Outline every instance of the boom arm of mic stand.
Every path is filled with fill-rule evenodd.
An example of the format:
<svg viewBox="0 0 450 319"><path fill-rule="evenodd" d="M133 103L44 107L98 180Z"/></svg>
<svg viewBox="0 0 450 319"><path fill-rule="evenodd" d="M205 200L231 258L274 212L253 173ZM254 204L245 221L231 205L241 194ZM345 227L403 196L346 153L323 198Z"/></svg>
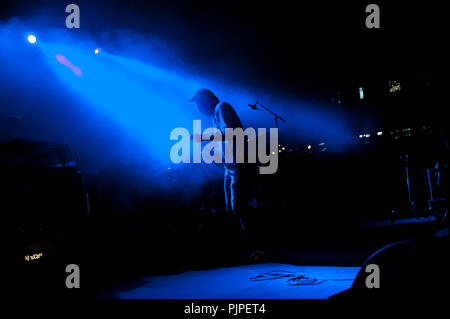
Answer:
<svg viewBox="0 0 450 319"><path fill-rule="evenodd" d="M276 123L277 125L277 120L279 119L283 121L284 122L286 122L285 119L284 119L280 116L272 111L267 107L263 105L257 101L254 103L259 105L269 112L273 115L274 115Z"/></svg>

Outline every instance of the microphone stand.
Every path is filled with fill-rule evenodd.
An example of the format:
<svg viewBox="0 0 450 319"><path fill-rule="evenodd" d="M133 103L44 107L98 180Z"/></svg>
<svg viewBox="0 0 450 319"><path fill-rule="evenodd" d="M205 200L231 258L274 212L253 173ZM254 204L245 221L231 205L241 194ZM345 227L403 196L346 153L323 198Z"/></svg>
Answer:
<svg viewBox="0 0 450 319"><path fill-rule="evenodd" d="M260 106L273 115L274 117L276 128L278 128L278 120L280 120L284 122L286 122L282 117L272 111L267 107L263 105L257 101L255 102L255 106L256 104Z"/></svg>

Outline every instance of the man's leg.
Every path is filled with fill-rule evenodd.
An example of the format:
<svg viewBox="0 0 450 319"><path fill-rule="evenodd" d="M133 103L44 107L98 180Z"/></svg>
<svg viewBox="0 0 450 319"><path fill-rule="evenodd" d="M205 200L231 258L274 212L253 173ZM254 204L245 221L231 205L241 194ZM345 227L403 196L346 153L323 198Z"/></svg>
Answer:
<svg viewBox="0 0 450 319"><path fill-rule="evenodd" d="M225 168L225 195L227 211L240 226L240 232L243 237L245 244L245 249L250 249L251 251L250 255L249 255L244 258L248 261L252 261L254 262L260 260L264 257L264 252L259 250L255 250L252 245L248 236L246 227L245 227L241 217L241 213L244 206L243 203L244 198L243 193L243 181L242 179L243 177L241 169L235 168Z"/></svg>
<svg viewBox="0 0 450 319"><path fill-rule="evenodd" d="M226 213L229 214L232 212L231 205L231 193L230 186L231 178L229 175L227 168L225 168L224 175L224 187L225 203Z"/></svg>
<svg viewBox="0 0 450 319"><path fill-rule="evenodd" d="M245 227L240 214L242 206L241 200L242 200L241 196L240 173L240 169L234 167L230 168L225 168L225 197L227 213L229 213L238 221L241 231L246 238L245 231Z"/></svg>

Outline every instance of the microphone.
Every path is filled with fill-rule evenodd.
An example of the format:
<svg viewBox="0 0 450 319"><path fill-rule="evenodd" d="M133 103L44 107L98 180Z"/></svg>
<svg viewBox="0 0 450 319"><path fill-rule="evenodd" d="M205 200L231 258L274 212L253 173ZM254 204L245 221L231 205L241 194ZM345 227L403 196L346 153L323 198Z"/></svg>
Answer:
<svg viewBox="0 0 450 319"><path fill-rule="evenodd" d="M22 120L23 118L23 117L19 115L7 116L1 116L0 114L0 119L16 120Z"/></svg>
<svg viewBox="0 0 450 319"><path fill-rule="evenodd" d="M259 108L255 105L257 104L248 104L249 107L254 110L259 110Z"/></svg>

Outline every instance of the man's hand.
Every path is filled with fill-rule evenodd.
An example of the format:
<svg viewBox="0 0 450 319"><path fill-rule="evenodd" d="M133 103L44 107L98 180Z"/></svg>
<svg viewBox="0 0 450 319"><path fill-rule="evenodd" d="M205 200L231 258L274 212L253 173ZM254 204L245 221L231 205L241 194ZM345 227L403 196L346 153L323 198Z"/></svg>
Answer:
<svg viewBox="0 0 450 319"><path fill-rule="evenodd" d="M202 135L200 134L193 134L192 136L191 134L191 139L196 142L201 142L202 140Z"/></svg>
<svg viewBox="0 0 450 319"><path fill-rule="evenodd" d="M192 136L191 134L191 139L195 141L195 142L210 141L213 139L213 136L205 136L207 137L200 135L202 134L193 134Z"/></svg>

